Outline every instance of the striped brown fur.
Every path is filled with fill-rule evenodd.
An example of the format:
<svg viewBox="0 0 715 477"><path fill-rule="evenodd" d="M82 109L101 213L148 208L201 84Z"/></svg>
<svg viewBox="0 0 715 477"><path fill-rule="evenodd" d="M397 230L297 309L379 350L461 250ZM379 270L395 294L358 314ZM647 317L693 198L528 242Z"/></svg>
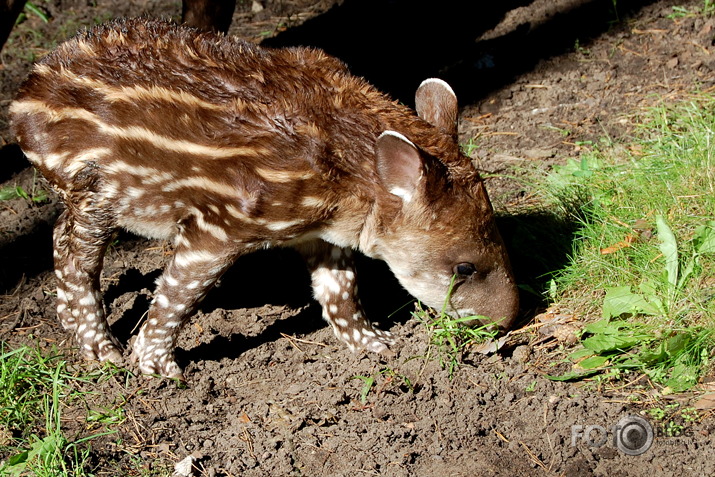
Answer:
<svg viewBox="0 0 715 477"><path fill-rule="evenodd" d="M219 276L240 255L264 247L294 246L306 256L317 298L337 336L354 349L384 350L393 341L388 333L375 329L364 316L358 299L351 249L386 260L402 284L421 301L438 308L446 300L449 280L459 270L449 309L455 314L482 314L508 327L517 311L517 293L483 182L456 142L456 99L448 85L438 80L426 81L416 95L421 118L349 73L345 65L319 50L300 48L269 50L232 38L150 19L119 20L82 33L63 44L36 65L11 107L12 127L25 154L57 190L66 206L55 228L55 266L58 279L58 316L65 327L73 331L88 358L121 360L120 348L105 321L98 280L105 248L115 229L122 227L142 235L174 240L176 254L160 279L148 318L133 347L142 372L181 377L173 358L174 341L182 323Z"/></svg>

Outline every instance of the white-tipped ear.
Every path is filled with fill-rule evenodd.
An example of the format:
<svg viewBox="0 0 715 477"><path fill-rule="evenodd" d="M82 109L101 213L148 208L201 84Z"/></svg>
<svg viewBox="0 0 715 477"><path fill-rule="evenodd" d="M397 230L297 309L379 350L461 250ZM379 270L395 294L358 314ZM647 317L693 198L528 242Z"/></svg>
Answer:
<svg viewBox="0 0 715 477"><path fill-rule="evenodd" d="M415 195L419 181L422 176L423 166L422 159L416 146L403 135L397 132L388 130L384 132L378 137L376 147L377 171L384 185L390 193L401 198L405 203L409 203Z"/></svg>
<svg viewBox="0 0 715 477"><path fill-rule="evenodd" d="M451 87L443 80L436 78L431 78L422 82L416 91L415 100L415 105L418 116L456 138L457 132L458 106L457 98Z"/></svg>

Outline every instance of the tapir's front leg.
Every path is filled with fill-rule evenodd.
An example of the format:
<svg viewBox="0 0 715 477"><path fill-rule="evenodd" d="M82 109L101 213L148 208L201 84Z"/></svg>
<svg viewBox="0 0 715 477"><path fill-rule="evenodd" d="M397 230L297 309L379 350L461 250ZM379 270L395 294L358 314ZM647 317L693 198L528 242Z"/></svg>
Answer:
<svg viewBox="0 0 715 477"><path fill-rule="evenodd" d="M226 243L220 229L216 226L209 227L205 221L205 216L200 219L192 218L183 221L177 238L174 256L158 280L153 302L149 308L148 319L142 327L133 346L132 360L138 361L140 371L145 374L157 374L165 377L183 379L183 373L174 358L177 337L181 327L219 277L233 262L239 253Z"/></svg>
<svg viewBox="0 0 715 477"><path fill-rule="evenodd" d="M387 350L394 341L390 333L374 328L365 316L364 311L357 294L357 284L352 250L335 246L322 241L318 241L300 246L299 250L305 258L311 275L314 295L322 307L323 318L332 326L336 337L348 345L352 351L363 349L379 353Z"/></svg>

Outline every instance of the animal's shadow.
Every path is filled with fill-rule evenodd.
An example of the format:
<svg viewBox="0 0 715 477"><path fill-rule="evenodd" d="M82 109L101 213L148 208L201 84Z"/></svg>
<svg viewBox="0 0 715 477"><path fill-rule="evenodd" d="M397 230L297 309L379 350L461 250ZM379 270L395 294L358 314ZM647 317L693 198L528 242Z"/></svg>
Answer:
<svg viewBox="0 0 715 477"><path fill-rule="evenodd" d="M447 0L438 3L426 0L346 0L325 13L263 41L262 45L275 47L296 46L318 47L346 62L353 73L366 78L377 87L408 105L412 105L415 90L421 81L429 77L440 77L451 84L463 104L470 104L485 97L489 92L511 82L519 75L529 71L541 60L572 50L576 41L583 45L609 29L616 22L655 0L582 0L554 13L540 24L522 23L500 36L480 39L483 34L498 25L511 10L531 4L533 0L509 0L498 2Z"/></svg>
<svg viewBox="0 0 715 477"><path fill-rule="evenodd" d="M228 336L217 335L211 341L188 350L177 350L177 358L183 366L189 361L220 360L224 358L235 358L248 349L279 339L282 333L291 334L308 334L328 325L323 321L319 304L313 300L309 276L303 260L297 252L289 249L275 249L259 251L242 257L222 276L219 284L210 291L198 308L205 314L219 308L229 310L260 307L264 305L284 305L301 311L293 317L279 320L268 326L258 336L245 336L239 333ZM385 263L356 254L356 263L358 286L361 301L368 317L385 328L394 323L404 323L410 316L412 298L404 291L387 267ZM127 343L150 305L148 295L135 292L146 288L152 290L160 271L143 274L136 269L129 269L120 276L116 283L109 286L104 294L105 303L110 304L123 294L132 292L132 300L112 325L112 331L122 343Z"/></svg>

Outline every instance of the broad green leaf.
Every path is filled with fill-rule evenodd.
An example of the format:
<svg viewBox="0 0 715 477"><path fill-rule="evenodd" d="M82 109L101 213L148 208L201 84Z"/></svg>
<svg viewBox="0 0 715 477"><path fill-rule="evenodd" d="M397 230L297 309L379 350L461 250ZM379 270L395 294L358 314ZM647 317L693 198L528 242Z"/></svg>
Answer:
<svg viewBox="0 0 715 477"><path fill-rule="evenodd" d="M606 296L604 300L602 313L604 318L612 318L620 316L624 314L632 314L639 313L653 315L658 315L661 311L657 304L649 302L643 295L632 293L629 286L606 288Z"/></svg>
<svg viewBox="0 0 715 477"><path fill-rule="evenodd" d="M660 314L665 315L666 311L661 299L659 298L656 284L650 280L646 280L639 285L639 293L646 301L649 305L648 311L640 311L643 313L654 315Z"/></svg>
<svg viewBox="0 0 715 477"><path fill-rule="evenodd" d="M695 246L695 250L697 254L715 253L715 221L709 221L708 223L697 228L693 237L693 242Z"/></svg>
<svg viewBox="0 0 715 477"><path fill-rule="evenodd" d="M599 354L610 351L624 350L632 347L642 342L647 336L642 335L638 336L624 334L619 335L615 334L598 334L585 339L582 342L583 346L594 351L594 353Z"/></svg>
<svg viewBox="0 0 715 477"><path fill-rule="evenodd" d="M665 343L661 343L656 350L645 350L638 354L639 359L646 365L653 365L657 363L665 361L667 359L668 355L665 350Z"/></svg>
<svg viewBox="0 0 715 477"><path fill-rule="evenodd" d="M666 380L664 384L674 393L682 392L694 386L697 382L698 371L697 367L688 365L683 363L680 363L673 367L670 378Z"/></svg>
<svg viewBox="0 0 715 477"><path fill-rule="evenodd" d="M595 355L593 354L595 353L591 350L586 348L582 348L582 349L577 350L570 354L569 357L570 360L575 361Z"/></svg>
<svg viewBox="0 0 715 477"><path fill-rule="evenodd" d="M639 355L634 355L620 362L615 364L614 367L621 369L631 369L635 368L642 369L645 365L645 364Z"/></svg>
<svg viewBox="0 0 715 477"><path fill-rule="evenodd" d="M676 287L678 282L678 257L677 242L675 236L663 217L659 215L656 218L656 223L659 241L660 241L659 248L665 259L665 269L667 273L667 281L672 287Z"/></svg>
<svg viewBox="0 0 715 477"><path fill-rule="evenodd" d="M9 458L6 463L6 465L10 466L14 466L23 464L27 461L29 453L28 451L24 451L19 454L14 455Z"/></svg>
<svg viewBox="0 0 715 477"><path fill-rule="evenodd" d="M686 262L685 267L681 274L678 280L677 287L676 285L677 290L682 290L685 284L692 274L694 270L695 263L696 263L697 256L696 254L692 257Z"/></svg>
<svg viewBox="0 0 715 477"><path fill-rule="evenodd" d="M613 326L608 318L604 318L604 319L591 323L584 327L584 332L593 334L604 333L609 332L606 330L614 330ZM617 330L617 327L614 329Z"/></svg>
<svg viewBox="0 0 715 477"><path fill-rule="evenodd" d="M608 361L608 358L603 356L592 356L581 361L575 365L580 368L586 370L592 370L603 367Z"/></svg>
<svg viewBox="0 0 715 477"><path fill-rule="evenodd" d="M668 339L665 343L665 349L667 353L671 355L675 355L684 351L687 346L691 341L691 337L689 334L682 333L674 335Z"/></svg>

